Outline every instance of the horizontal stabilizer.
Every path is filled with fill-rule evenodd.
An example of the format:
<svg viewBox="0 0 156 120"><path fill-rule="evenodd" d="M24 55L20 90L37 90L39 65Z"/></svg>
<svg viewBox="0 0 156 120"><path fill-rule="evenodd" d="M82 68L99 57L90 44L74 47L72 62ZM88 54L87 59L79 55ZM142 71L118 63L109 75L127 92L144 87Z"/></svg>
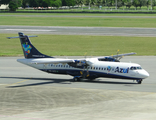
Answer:
<svg viewBox="0 0 156 120"><path fill-rule="evenodd" d="M7 37L8 39L21 38L26 38L26 36L16 36L18 37ZM37 36L27 36L28 37L39 37Z"/></svg>

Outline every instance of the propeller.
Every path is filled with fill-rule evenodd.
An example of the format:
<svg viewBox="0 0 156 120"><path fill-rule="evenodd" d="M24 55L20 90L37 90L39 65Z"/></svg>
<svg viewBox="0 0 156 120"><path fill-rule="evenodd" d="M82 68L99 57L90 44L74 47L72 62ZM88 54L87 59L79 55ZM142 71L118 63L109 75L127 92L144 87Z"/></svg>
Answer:
<svg viewBox="0 0 156 120"><path fill-rule="evenodd" d="M119 52L120 50L118 48L117 52L117 56L116 60L118 60L118 61L125 56L122 56L118 57Z"/></svg>
<svg viewBox="0 0 156 120"><path fill-rule="evenodd" d="M120 50L118 48L117 52L117 56L115 58L112 54L112 58L116 60L117 61L118 61L125 56L119 56L118 57L119 53Z"/></svg>
<svg viewBox="0 0 156 120"><path fill-rule="evenodd" d="M83 78L85 78L89 76L89 72L88 69L89 69L86 58L87 52L84 54L85 58L83 68L82 72L81 70L80 73ZM81 62L81 61L80 60L80 62Z"/></svg>
<svg viewBox="0 0 156 120"><path fill-rule="evenodd" d="M120 59L124 57L125 56L118 56L119 54L119 50L120 52L119 48L117 51L117 55L114 56L113 54L111 55L114 60L118 62L119 62Z"/></svg>
<svg viewBox="0 0 156 120"><path fill-rule="evenodd" d="M117 51L117 56L119 52L119 48Z"/></svg>

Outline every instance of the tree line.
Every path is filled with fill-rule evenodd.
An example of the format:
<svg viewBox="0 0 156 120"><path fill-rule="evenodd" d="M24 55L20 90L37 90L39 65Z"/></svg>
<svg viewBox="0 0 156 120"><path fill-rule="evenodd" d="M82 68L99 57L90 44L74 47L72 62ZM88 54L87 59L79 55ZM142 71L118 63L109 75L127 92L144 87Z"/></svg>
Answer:
<svg viewBox="0 0 156 120"><path fill-rule="evenodd" d="M0 0L0 5L3 4L9 4L9 7L11 11L15 11L18 7L22 7L25 8L29 6L30 7L46 7L46 8L50 7L54 7L58 8L64 6L69 6L67 7L76 6L77 4L78 8L80 6L82 7L83 5L90 6L96 6L100 7L101 6L105 6L109 7L116 6L118 9L123 6L126 6L126 8L131 8L131 6L133 6L137 9L139 7L141 8L143 6L147 6L147 9L150 5L152 7L156 6L156 0Z"/></svg>

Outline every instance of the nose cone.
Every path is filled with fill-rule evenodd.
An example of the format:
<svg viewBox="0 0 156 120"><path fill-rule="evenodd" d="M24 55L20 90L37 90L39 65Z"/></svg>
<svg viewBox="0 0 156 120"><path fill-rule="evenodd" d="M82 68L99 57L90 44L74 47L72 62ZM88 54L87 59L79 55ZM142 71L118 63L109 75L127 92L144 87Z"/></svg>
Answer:
<svg viewBox="0 0 156 120"><path fill-rule="evenodd" d="M142 78L146 78L149 77L149 73L147 71L143 70L138 73L140 74Z"/></svg>

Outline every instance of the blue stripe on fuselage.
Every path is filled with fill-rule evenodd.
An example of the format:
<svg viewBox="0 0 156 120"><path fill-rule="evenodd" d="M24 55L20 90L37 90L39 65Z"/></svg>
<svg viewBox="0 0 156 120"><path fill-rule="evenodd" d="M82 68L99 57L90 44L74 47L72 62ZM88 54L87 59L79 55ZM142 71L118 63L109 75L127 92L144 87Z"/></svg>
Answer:
<svg viewBox="0 0 156 120"><path fill-rule="evenodd" d="M100 77L113 78L128 79L134 79L132 80L136 79L140 79L142 78L137 78L124 76L115 74L112 74L108 72L106 73L107 72L93 71L89 71L89 77L87 77L88 79L91 78L96 78ZM83 71L83 69L81 70L77 70L73 69L75 70L69 69L39 69L42 71L55 74L64 74L74 76L81 76L80 71Z"/></svg>

